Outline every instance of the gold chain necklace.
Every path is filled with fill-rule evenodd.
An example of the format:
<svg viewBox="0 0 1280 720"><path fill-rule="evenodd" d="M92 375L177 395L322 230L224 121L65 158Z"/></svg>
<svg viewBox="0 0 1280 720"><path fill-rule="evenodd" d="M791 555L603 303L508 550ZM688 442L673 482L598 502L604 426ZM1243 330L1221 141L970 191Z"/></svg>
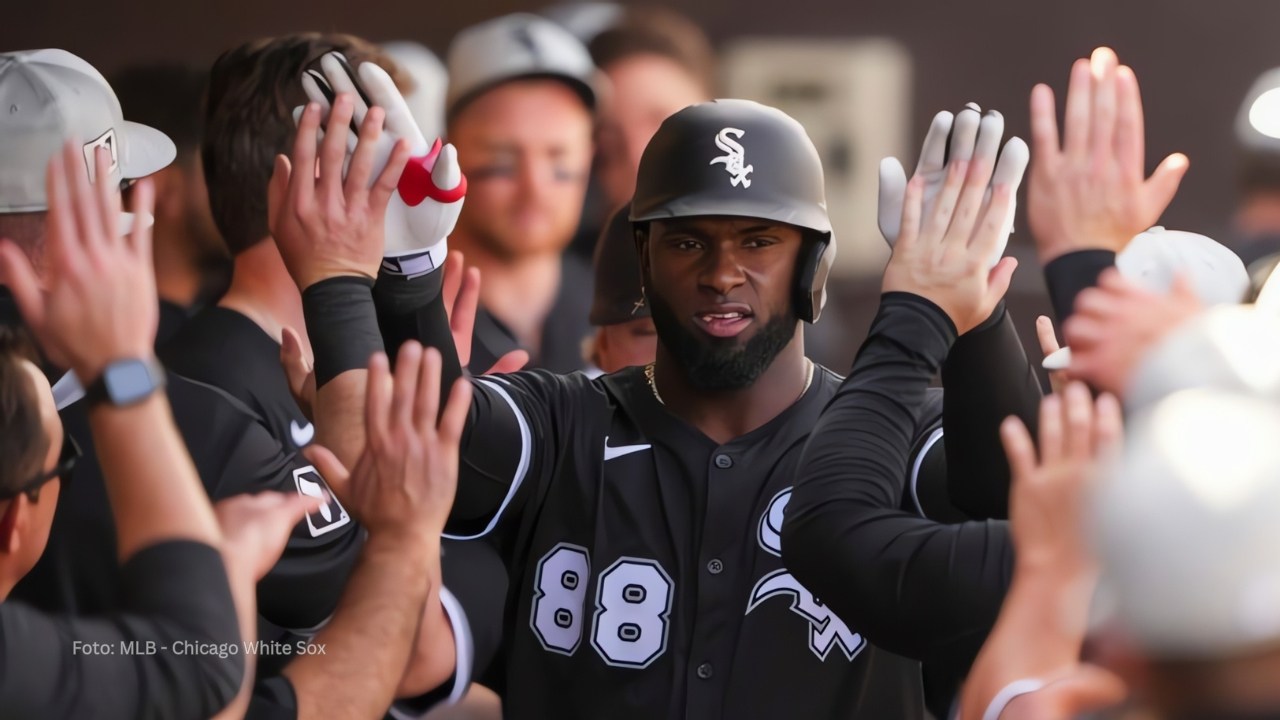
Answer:
<svg viewBox="0 0 1280 720"><path fill-rule="evenodd" d="M652 362L644 366L644 375L653 394L660 404L666 405L660 393L656 385L655 374L655 363ZM807 371L806 382L797 400L807 392L811 384L814 374L814 363L806 357Z"/></svg>

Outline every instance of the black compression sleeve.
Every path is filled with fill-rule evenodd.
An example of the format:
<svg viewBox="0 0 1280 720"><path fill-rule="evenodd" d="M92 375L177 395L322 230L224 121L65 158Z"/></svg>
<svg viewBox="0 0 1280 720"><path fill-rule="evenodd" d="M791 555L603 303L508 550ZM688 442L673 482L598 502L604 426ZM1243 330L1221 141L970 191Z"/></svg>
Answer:
<svg viewBox="0 0 1280 720"><path fill-rule="evenodd" d="M910 294L887 293L850 374L817 423L805 447L783 529L783 561L796 578L843 617L855 621L873 644L912 658L967 665L973 659L996 617L1012 571L1012 550L1006 525L994 521L944 525L906 513L900 507L918 413L930 382L955 338L955 329L944 313L931 303Z"/></svg>
<svg viewBox="0 0 1280 720"><path fill-rule="evenodd" d="M944 393L943 419L949 497L953 505L973 519L1008 518L1009 469L998 429L1006 416L1015 415L1037 436L1038 414L1042 390L1003 301L990 321L960 337L952 347L942 367Z"/></svg>
<svg viewBox="0 0 1280 720"><path fill-rule="evenodd" d="M370 294L371 283L366 277L342 276L323 280L308 287L302 294L303 310L315 360L315 380L318 388L346 371L367 368L371 356L384 349L377 331L376 317Z"/></svg>
<svg viewBox="0 0 1280 720"><path fill-rule="evenodd" d="M220 555L213 547L189 541L164 542L138 551L121 569L121 613L98 619L74 619L49 616L17 603L0 605L0 707L5 717L206 718L219 712L237 694L244 669L243 650L230 589Z"/></svg>
<svg viewBox="0 0 1280 720"><path fill-rule="evenodd" d="M446 392L463 373L453 339L442 292L444 272L440 270L410 278L384 270L380 270L373 292L379 326L388 355L393 361L401 345L408 340L416 340L424 346L437 348L442 354L442 394Z"/></svg>
<svg viewBox="0 0 1280 720"><path fill-rule="evenodd" d="M1108 250L1095 249L1071 252L1054 259L1045 266L1044 273L1052 304L1059 324L1064 323L1074 311L1075 298L1083 290L1096 285L1098 277L1104 270L1115 265L1116 253Z"/></svg>

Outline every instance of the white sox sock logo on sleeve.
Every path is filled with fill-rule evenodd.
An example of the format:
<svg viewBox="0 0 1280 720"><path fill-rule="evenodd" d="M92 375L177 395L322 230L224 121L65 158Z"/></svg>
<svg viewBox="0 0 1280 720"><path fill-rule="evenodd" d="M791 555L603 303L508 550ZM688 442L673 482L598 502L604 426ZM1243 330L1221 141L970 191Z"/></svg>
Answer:
<svg viewBox="0 0 1280 720"><path fill-rule="evenodd" d="M715 142L716 146L726 153L711 160L709 164L724 164L726 172L731 175L731 186L749 188L752 182L747 176L753 172L753 166L745 164L745 148L736 140L744 137L745 131L735 128L724 128L716 135Z"/></svg>
<svg viewBox="0 0 1280 720"><path fill-rule="evenodd" d="M307 525L312 537L317 537L342 527L350 523L350 517L334 494L327 486L314 466L307 466L293 470L293 477L299 494L323 499L324 503L320 508L306 516Z"/></svg>
<svg viewBox="0 0 1280 720"><path fill-rule="evenodd" d="M748 614L765 601L778 596L791 598L791 610L810 623L809 643L811 651L821 660L825 660L833 647L838 645L848 660L853 660L867 644L861 635L850 630L846 624L783 568L765 575L753 588L746 613ZM758 539L761 548L773 555L781 557L781 530L786 508L792 492L791 488L786 488L772 498L759 523Z"/></svg>

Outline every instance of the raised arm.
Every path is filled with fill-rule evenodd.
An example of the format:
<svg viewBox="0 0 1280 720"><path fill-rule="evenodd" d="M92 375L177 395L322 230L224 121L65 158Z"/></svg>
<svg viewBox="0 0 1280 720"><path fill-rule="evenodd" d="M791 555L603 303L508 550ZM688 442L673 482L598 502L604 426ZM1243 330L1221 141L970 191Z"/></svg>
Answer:
<svg viewBox="0 0 1280 720"><path fill-rule="evenodd" d="M470 402L470 383L456 382L442 413L440 409L441 365L439 353L412 343L402 348L393 379L385 356L376 356L370 365L367 384L368 405L364 414L368 445L349 474L329 450L314 445L305 450L327 477L339 478L339 484L347 487L350 509L369 531L369 538L333 619L314 639L326 652L297 658L285 671L298 696L300 717L379 718L394 698L418 633L449 632L448 627L432 628L422 618L422 608L438 606L440 586L440 538L457 483L458 445ZM440 685L453 671L454 657L446 657L425 684Z"/></svg>
<svg viewBox="0 0 1280 720"><path fill-rule="evenodd" d="M127 238L118 234L119 202L116 189L104 181L90 187L80 143L72 141L51 162L48 176L49 216L42 288L27 257L8 240L0 246L5 278L45 354L92 386L110 365L133 361L134 382L118 386L90 411L90 421L114 517L122 566L119 615L100 620L60 620L5 604L1 628L7 661L0 676L0 706L11 716L138 717L207 717L223 708L239 688L245 664L239 655L157 653L119 658L76 653L72 641L102 641L118 652L122 640L160 647L184 641L226 646L240 642L236 611L226 571L217 551L223 541L203 487L172 420L167 399L158 389L152 347L158 321L148 227L139 222ZM137 188L133 209L141 215L151 212L155 192L145 179ZM110 177L108 154L100 149L94 157L97 178ZM151 382L138 382L149 361Z"/></svg>
<svg viewBox="0 0 1280 720"><path fill-rule="evenodd" d="M1015 681L1050 678L1077 665L1087 628L1088 610L1099 573L1084 536L1085 491L1099 457L1115 448L1121 432L1120 406L1114 396L1104 395L1094 402L1083 384L1071 383L1061 397L1053 396L1044 401L1039 422L1039 452L1022 422L1011 418L1001 430L1014 476L1011 529L1018 556L1013 579L999 617L964 686L961 718L985 718L1001 709L987 707Z"/></svg>
<svg viewBox="0 0 1280 720"><path fill-rule="evenodd" d="M1065 322L1073 311L1078 292L1095 284L1101 271L1114 264L1115 257L1136 235L1155 225L1173 198L1190 163L1180 152L1166 156L1149 179L1145 174L1145 133L1142 104L1137 78L1130 67L1119 65L1115 52L1105 47L1096 49L1090 59L1077 59L1072 67L1066 99L1063 133L1060 137L1054 94L1048 85L1040 84L1033 89L1030 100L1032 153L1028 193L1028 219L1059 323Z"/></svg>
<svg viewBox="0 0 1280 720"><path fill-rule="evenodd" d="M990 267L1015 188L1012 182L996 182L989 202L983 200L992 173L994 153L965 156L951 166L937 202L929 213L923 213L924 180L917 175L907 186L901 233L884 276L882 307L849 376L820 419L805 448L783 531L784 560L794 575L843 617L856 618L872 642L898 654L967 666L997 614L1011 568L1007 529L996 523L939 524L899 510L916 420L929 382L958 336L988 318L1006 289L1017 262L1009 257ZM996 170L998 177L1019 178L1020 166ZM1020 154L1006 149L1002 163L1016 162Z"/></svg>

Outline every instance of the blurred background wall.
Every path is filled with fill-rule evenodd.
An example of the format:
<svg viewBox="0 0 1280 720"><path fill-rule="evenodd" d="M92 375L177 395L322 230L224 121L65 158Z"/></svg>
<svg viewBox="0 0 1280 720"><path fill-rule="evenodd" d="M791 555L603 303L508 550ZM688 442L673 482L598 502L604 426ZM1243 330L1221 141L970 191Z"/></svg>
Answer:
<svg viewBox="0 0 1280 720"><path fill-rule="evenodd" d="M1004 111L1010 132L1027 137L1027 97L1034 82L1049 82L1062 100L1070 63L1099 44L1111 45L1136 70L1143 90L1148 128L1148 169L1170 151L1183 151L1191 158L1191 171L1163 222L1166 226L1208 234L1230 244L1229 220L1234 196L1232 125L1239 103L1256 74L1280 63L1280 3L1269 0L1078 0L1051 2L1040 0L852 0L701 0L671 4L699 22L721 49L742 36L819 38L886 37L899 41L909 54L912 78L905 164L913 167L917 143L936 109L958 109L968 100ZM484 0L469 2L426 2L407 0L222 0L216 3L149 0L87 1L28 3L12 8L0 28L0 47L6 50L56 46L78 53L107 73L123 65L146 60L179 59L206 66L223 50L246 39L293 30L341 30L376 40L409 39L424 42L442 56L454 31L471 23L510 11L539 9L543 3L526 0ZM1031 298L1017 318L1024 336L1032 338L1030 314L1038 311L1039 277L1026 255L1018 282L1021 293ZM875 290L864 280L844 291L860 298ZM1028 242L1025 221L1020 216L1013 246ZM865 232L874 234L874 216L859 219ZM879 158L855 156L850 161L873 167ZM848 322L855 336L865 320L857 316Z"/></svg>

